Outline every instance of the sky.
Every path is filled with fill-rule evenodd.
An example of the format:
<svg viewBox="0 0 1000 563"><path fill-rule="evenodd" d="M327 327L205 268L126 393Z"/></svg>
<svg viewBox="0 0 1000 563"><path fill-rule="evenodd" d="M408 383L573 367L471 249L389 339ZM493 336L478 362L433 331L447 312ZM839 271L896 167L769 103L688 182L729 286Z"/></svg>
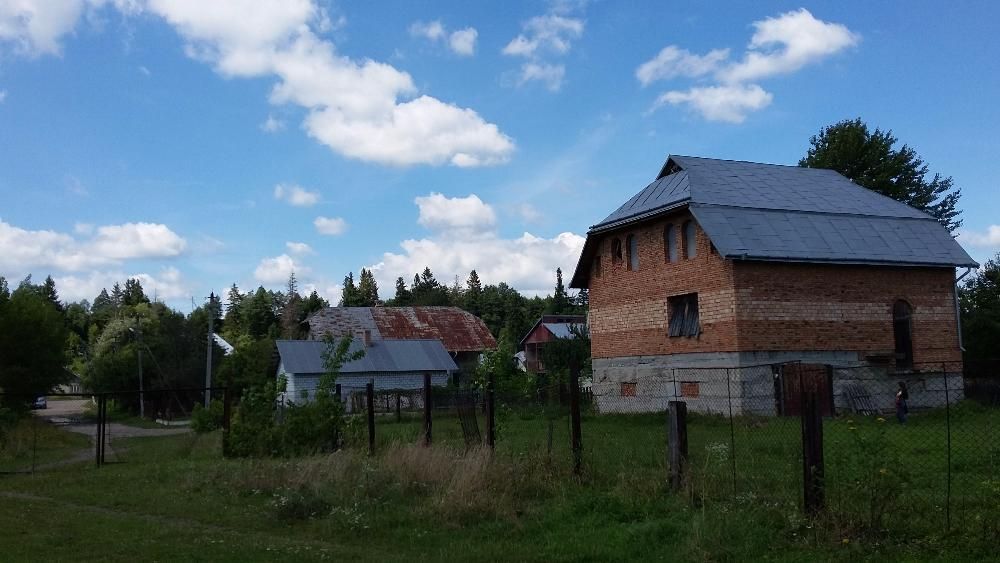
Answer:
<svg viewBox="0 0 1000 563"><path fill-rule="evenodd" d="M0 0L0 274L11 280L52 275L64 300L91 299L114 282L137 276L149 294L185 312L232 286L282 288L293 271L301 287L337 301L345 274L371 267L385 297L391 297L397 276L409 280L426 266L448 285L475 269L486 284L505 281L528 295L550 293L558 266L570 277L588 229L653 180L668 153L794 165L805 153L810 135L839 120L860 117L872 126L888 129L962 189L960 242L980 263L1000 252L1000 196L996 133L1000 126L1000 43L994 39L1000 4L989 2L936 3L814 2L625 2L572 0L525 2L346 2L303 0Z"/></svg>

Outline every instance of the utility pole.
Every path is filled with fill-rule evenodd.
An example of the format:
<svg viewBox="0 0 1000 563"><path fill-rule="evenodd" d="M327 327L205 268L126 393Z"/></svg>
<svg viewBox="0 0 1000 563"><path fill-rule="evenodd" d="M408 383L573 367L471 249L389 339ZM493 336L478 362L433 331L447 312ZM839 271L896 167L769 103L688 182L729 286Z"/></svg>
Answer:
<svg viewBox="0 0 1000 563"><path fill-rule="evenodd" d="M208 298L209 302L207 309L208 313L207 357L206 365L205 390L205 406L207 409L210 405L211 393L210 389L212 384L212 358L214 339L213 339L216 298L213 290Z"/></svg>
<svg viewBox="0 0 1000 563"><path fill-rule="evenodd" d="M144 393L143 370L142 364L143 354L143 345L141 327L141 317L136 317L136 336L138 344L138 367L139 389L140 418L144 418Z"/></svg>

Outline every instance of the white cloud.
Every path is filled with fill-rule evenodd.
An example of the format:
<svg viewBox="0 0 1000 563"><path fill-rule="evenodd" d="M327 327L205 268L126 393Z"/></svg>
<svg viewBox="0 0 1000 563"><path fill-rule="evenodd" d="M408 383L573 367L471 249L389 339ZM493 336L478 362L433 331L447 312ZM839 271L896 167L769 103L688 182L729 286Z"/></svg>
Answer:
<svg viewBox="0 0 1000 563"><path fill-rule="evenodd" d="M303 207L310 207L318 203L320 199L320 193L316 191L309 191L296 184L277 184L274 190L274 198L280 201L284 201L294 206Z"/></svg>
<svg viewBox="0 0 1000 563"><path fill-rule="evenodd" d="M391 292L397 276L409 280L428 265L439 280L465 279L473 268L485 283L506 282L526 294L546 294L552 291L555 269L560 266L564 272L571 271L580 256L585 237L566 231L551 238L539 237L526 232L521 237L510 239L501 237L496 228L497 222L493 208L474 194L464 197L448 198L436 193L415 200L419 210L418 223L434 231L426 238L405 240L400 244L402 252L386 252L378 263L370 266L384 294Z"/></svg>
<svg viewBox="0 0 1000 563"><path fill-rule="evenodd" d="M89 235L93 233L95 226L92 224L79 222L74 224L74 233L81 235Z"/></svg>
<svg viewBox="0 0 1000 563"><path fill-rule="evenodd" d="M42 55L59 55L61 51L60 39L73 30L85 7L84 0L5 0L0 3L0 44L5 43L11 45L16 54L34 57Z"/></svg>
<svg viewBox="0 0 1000 563"><path fill-rule="evenodd" d="M40 267L66 271L79 271L94 267L120 263L126 260L148 258L168 258L180 255L186 249L186 241L163 224L147 223L130 223L97 227L95 233L87 239L79 240L68 234L47 230L26 230L0 220L0 271L22 271Z"/></svg>
<svg viewBox="0 0 1000 563"><path fill-rule="evenodd" d="M317 231L321 234L334 236L342 234L347 230L348 226L347 222L342 218L330 218L321 216L314 219L314 225Z"/></svg>
<svg viewBox="0 0 1000 563"><path fill-rule="evenodd" d="M554 14L533 17L522 25L522 33L513 39L503 48L502 53L511 56L533 57L547 53L562 55L568 52L572 45L572 41L581 37L583 33L585 25L583 20Z"/></svg>
<svg viewBox="0 0 1000 563"><path fill-rule="evenodd" d="M493 209L474 194L464 197L449 198L439 193L432 193L428 196L418 197L413 200L419 209L418 223L427 228L438 231L457 230L473 230L492 229L496 224L496 215Z"/></svg>
<svg viewBox="0 0 1000 563"><path fill-rule="evenodd" d="M478 33L475 28L469 27L449 33L440 19L432 22L414 22L410 27L410 34L415 37L424 38L436 43L441 42L445 43L450 50L456 54L463 56L474 56Z"/></svg>
<svg viewBox="0 0 1000 563"><path fill-rule="evenodd" d="M1000 225L989 225L984 231L980 232L963 229L958 233L958 240L962 243L973 247L990 249L993 248L1000 248Z"/></svg>
<svg viewBox="0 0 1000 563"><path fill-rule="evenodd" d="M286 126L285 122L269 114L265 121L260 124L260 129L265 132L272 133L284 130Z"/></svg>
<svg viewBox="0 0 1000 563"><path fill-rule="evenodd" d="M127 274L120 271L95 271L85 275L54 276L54 280L61 299L68 301L78 301L82 299L92 300L104 289L110 289L116 282L121 283L128 279L138 279L149 299L165 300L185 298L191 296L190 287L184 279L179 270L173 267L165 267L157 274L139 273Z"/></svg>
<svg viewBox="0 0 1000 563"><path fill-rule="evenodd" d="M464 56L470 56L474 55L478 33L476 29L472 27L468 27L463 29L452 32L449 37L449 47L456 54Z"/></svg>
<svg viewBox="0 0 1000 563"><path fill-rule="evenodd" d="M271 93L272 104L296 104L309 110L303 126L310 136L346 157L383 164L403 166L417 164L468 166L494 165L507 161L515 146L512 140L469 108L462 108L425 95L414 97L418 93L410 75L387 64L368 59L358 62L336 53L334 44L312 32L320 11L309 0L230 0L205 3L200 0L152 0L151 8L172 23L186 40L188 55L210 63L224 76L252 77L274 75L279 79Z"/></svg>
<svg viewBox="0 0 1000 563"><path fill-rule="evenodd" d="M565 3L557 3L551 6L548 14L531 18L522 24L522 32L508 43L501 51L504 55L527 58L517 73L516 85L522 86L530 82L537 81L545 85L548 90L554 92L560 90L565 77L565 65L550 62L547 58L563 56L570 51L573 41L580 38L584 31L585 24L583 20L569 15L573 10L582 10L583 3L572 5Z"/></svg>
<svg viewBox="0 0 1000 563"><path fill-rule="evenodd" d="M686 105L703 116L706 120L740 123L745 120L747 113L762 109L771 103L774 96L757 85L732 85L728 86L694 87L686 91L669 91L661 95L654 105L654 109L667 104L674 105Z"/></svg>
<svg viewBox="0 0 1000 563"><path fill-rule="evenodd" d="M664 48L652 59L639 66L636 71L636 78L645 86L655 81L681 76L688 77L700 77L714 72L729 55L729 49L715 49L704 55L697 55L673 45Z"/></svg>
<svg viewBox="0 0 1000 563"><path fill-rule="evenodd" d="M860 41L860 36L850 31L846 26L816 19L806 8L752 23L755 30L744 60L720 71L719 78L730 83L756 80L770 76L790 73L854 45Z"/></svg>
<svg viewBox="0 0 1000 563"><path fill-rule="evenodd" d="M266 284L277 284L286 282L293 272L297 275L307 275L310 270L297 262L292 257L287 254L283 254L278 256L270 258L265 258L261 260L254 272L254 278L259 282Z"/></svg>
<svg viewBox="0 0 1000 563"><path fill-rule="evenodd" d="M299 255L312 254L314 253L313 249L306 243L300 242L294 242L290 241L286 243L286 248L293 254Z"/></svg>
<svg viewBox="0 0 1000 563"><path fill-rule="evenodd" d="M711 75L722 84L692 87L687 90L673 90L660 94L652 109L667 105L687 105L708 120L741 123L749 113L765 108L773 101L773 95L757 85L749 82L772 76L791 73L856 44L860 41L860 37L845 26L817 19L805 8L752 23L755 30L743 59L737 62L727 63L729 49L715 49L701 56L673 45L665 47L653 59L642 64L636 69L636 77L645 86L655 81L679 77L698 78Z"/></svg>
<svg viewBox="0 0 1000 563"><path fill-rule="evenodd" d="M522 85L530 81L539 81L545 84L547 89L554 92L560 89L565 76L565 66L560 64L556 65L544 63L531 62L527 62L522 65L518 79L518 85Z"/></svg>
<svg viewBox="0 0 1000 563"><path fill-rule="evenodd" d="M444 26L440 20L431 22L424 22L418 21L411 24L409 31L412 36L425 38L435 42L446 37L446 31Z"/></svg>

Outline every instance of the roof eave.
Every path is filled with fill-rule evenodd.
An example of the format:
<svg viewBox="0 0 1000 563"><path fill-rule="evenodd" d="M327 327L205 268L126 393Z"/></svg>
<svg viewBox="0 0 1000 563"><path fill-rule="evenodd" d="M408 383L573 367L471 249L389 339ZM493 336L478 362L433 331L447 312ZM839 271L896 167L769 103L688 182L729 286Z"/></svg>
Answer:
<svg viewBox="0 0 1000 563"><path fill-rule="evenodd" d="M886 260L873 260L851 259L852 260L797 257L767 256L758 256L742 253L722 252L720 249L720 255L727 259L738 261L777 262L790 263L806 263L840 265L860 265L883 266L914 267L950 268L963 267L978 268L979 264L975 261L959 263L929 262L896 261Z"/></svg>

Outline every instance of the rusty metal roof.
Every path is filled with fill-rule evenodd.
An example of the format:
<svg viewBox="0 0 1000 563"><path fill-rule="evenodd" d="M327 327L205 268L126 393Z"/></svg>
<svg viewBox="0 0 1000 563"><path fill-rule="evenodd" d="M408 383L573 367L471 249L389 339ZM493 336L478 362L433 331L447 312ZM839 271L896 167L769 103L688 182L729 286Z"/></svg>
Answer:
<svg viewBox="0 0 1000 563"><path fill-rule="evenodd" d="M449 352L481 351L496 348L496 342L483 320L457 307L426 306L422 307L331 307L318 311L306 320L310 328L310 339L319 339L328 332L334 336L361 335L367 330L372 340L391 339L439 339Z"/></svg>

